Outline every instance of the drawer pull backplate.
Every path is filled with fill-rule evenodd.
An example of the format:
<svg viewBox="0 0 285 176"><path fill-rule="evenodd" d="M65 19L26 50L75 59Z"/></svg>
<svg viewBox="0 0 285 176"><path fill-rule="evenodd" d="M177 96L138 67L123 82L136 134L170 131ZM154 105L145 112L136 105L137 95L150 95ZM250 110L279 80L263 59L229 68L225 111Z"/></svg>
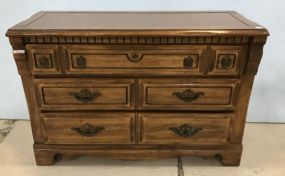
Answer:
<svg viewBox="0 0 285 176"><path fill-rule="evenodd" d="M97 135L98 133L105 129L103 126L94 126L88 123L85 124L79 127L72 127L71 130L75 131L80 134L80 135L89 137Z"/></svg>
<svg viewBox="0 0 285 176"><path fill-rule="evenodd" d="M204 92L195 92L190 89L186 89L185 91L181 92L173 92L173 95L180 99L181 100L185 102L191 102L199 98L199 97L204 95Z"/></svg>
<svg viewBox="0 0 285 176"><path fill-rule="evenodd" d="M93 101L99 96L101 96L101 93L96 91L94 92L92 92L87 89L83 89L78 92L71 92L70 95L71 95L78 100L84 103L88 103Z"/></svg>
<svg viewBox="0 0 285 176"><path fill-rule="evenodd" d="M197 128L193 127L186 123L178 127L170 127L169 130L173 132L179 136L186 137L190 137L202 130L202 128Z"/></svg>

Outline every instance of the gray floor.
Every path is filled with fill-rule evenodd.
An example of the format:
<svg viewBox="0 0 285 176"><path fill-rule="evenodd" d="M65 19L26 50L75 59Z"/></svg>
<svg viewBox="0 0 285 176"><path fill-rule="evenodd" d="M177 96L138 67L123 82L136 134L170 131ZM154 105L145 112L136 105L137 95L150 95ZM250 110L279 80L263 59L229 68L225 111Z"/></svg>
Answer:
<svg viewBox="0 0 285 176"><path fill-rule="evenodd" d="M173 159L148 161L123 161L89 157L81 157L74 160L62 161L53 166L38 167L35 164L32 148L32 138L29 121L0 121L0 175L19 176L62 176L66 175L71 176L124 176L128 175L133 176L162 176L213 176L217 175L222 176L285 176L285 124L261 124L251 123L246 125L244 141L244 150L241 165L240 167L223 167L215 159L206 160L199 158L182 158L181 160Z"/></svg>

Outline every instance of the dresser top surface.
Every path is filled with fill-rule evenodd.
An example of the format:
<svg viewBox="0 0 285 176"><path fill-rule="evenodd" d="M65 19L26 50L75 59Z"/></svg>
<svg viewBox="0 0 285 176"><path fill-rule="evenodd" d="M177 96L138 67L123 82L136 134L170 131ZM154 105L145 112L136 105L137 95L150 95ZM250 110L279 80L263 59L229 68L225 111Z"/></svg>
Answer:
<svg viewBox="0 0 285 176"><path fill-rule="evenodd" d="M222 34L263 35L269 35L266 29L258 24L247 19L236 12L232 11L190 12L55 12L42 11L36 14L26 20L19 23L8 30L7 36L18 35L79 35L83 34L92 35L131 35L135 34L142 35L156 35L162 32L165 35L173 35Z"/></svg>

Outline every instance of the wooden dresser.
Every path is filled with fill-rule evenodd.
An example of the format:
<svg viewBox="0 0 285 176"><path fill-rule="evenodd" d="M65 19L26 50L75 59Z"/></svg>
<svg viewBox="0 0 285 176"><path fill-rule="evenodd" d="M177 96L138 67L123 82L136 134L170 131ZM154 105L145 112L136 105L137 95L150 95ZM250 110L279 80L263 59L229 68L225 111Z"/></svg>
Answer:
<svg viewBox="0 0 285 176"><path fill-rule="evenodd" d="M84 155L132 160L190 156L217 157L225 165L239 165L242 152L242 140L248 104L254 79L261 59L263 46L269 34L265 28L247 19L235 12L40 12L9 29L7 34L13 49L13 53L23 84L29 110L34 141L35 158L38 165L52 165L56 156L67 158Z"/></svg>

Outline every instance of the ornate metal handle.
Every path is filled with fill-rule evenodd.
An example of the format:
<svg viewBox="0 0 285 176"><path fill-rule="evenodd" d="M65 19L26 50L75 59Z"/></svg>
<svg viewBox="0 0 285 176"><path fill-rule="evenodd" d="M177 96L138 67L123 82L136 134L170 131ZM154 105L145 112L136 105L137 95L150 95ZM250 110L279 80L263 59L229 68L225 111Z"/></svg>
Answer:
<svg viewBox="0 0 285 176"><path fill-rule="evenodd" d="M190 56L186 56L188 57L184 58L183 62L183 66L186 68L192 68L193 66L194 61L193 57Z"/></svg>
<svg viewBox="0 0 285 176"><path fill-rule="evenodd" d="M128 55L128 59L133 62L137 62L141 60L143 56L142 54L136 53L129 53Z"/></svg>
<svg viewBox="0 0 285 176"><path fill-rule="evenodd" d="M221 67L224 69L229 68L232 64L232 59L228 56L224 56L223 58L222 56L221 63Z"/></svg>
<svg viewBox="0 0 285 176"><path fill-rule="evenodd" d="M83 89L78 92L71 92L70 95L71 95L78 100L84 103L92 102L95 99L99 96L101 96L101 93L99 92L92 92L87 89Z"/></svg>
<svg viewBox="0 0 285 176"><path fill-rule="evenodd" d="M38 60L39 62L39 67L44 68L51 68L50 58L46 56L40 56Z"/></svg>
<svg viewBox="0 0 285 176"><path fill-rule="evenodd" d="M83 56L78 56L76 59L76 61L77 67L82 68L86 67L86 58Z"/></svg>
<svg viewBox="0 0 285 176"><path fill-rule="evenodd" d="M186 123L178 127L170 127L169 130L173 132L179 136L186 137L190 137L202 130L202 128L197 128L193 127Z"/></svg>
<svg viewBox="0 0 285 176"><path fill-rule="evenodd" d="M190 89L186 89L185 91L181 92L173 92L173 96L175 96L181 100L185 102L191 102L199 98L199 97L204 95L204 92L195 92Z"/></svg>
<svg viewBox="0 0 285 176"><path fill-rule="evenodd" d="M71 130L75 131L80 134L80 135L89 137L97 135L98 133L105 129L103 126L94 126L88 123L87 123L83 125L78 127L72 127Z"/></svg>

